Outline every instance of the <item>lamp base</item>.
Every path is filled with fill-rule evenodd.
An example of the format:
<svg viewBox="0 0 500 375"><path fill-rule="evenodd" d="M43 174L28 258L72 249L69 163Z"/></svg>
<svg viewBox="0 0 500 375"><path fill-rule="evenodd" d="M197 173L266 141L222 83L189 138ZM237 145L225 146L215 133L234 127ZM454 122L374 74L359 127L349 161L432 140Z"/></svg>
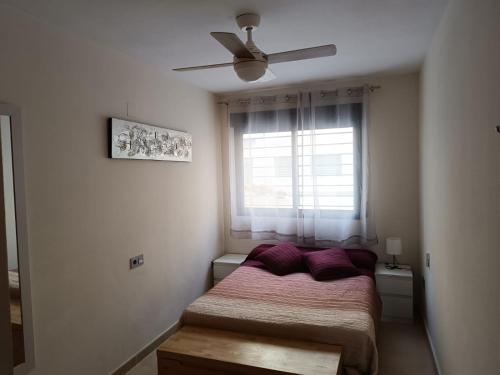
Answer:
<svg viewBox="0 0 500 375"><path fill-rule="evenodd" d="M393 260L392 264L386 262L385 265L386 269L392 269L390 270L397 269L402 269L397 262L396 257L397 256L393 255Z"/></svg>

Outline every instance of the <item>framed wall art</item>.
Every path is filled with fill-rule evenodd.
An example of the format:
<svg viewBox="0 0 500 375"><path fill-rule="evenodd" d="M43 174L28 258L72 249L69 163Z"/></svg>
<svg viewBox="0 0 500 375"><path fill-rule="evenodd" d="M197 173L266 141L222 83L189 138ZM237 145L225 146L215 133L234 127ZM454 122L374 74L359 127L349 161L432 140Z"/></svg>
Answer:
<svg viewBox="0 0 500 375"><path fill-rule="evenodd" d="M110 118L110 157L116 159L130 159L192 162L192 137L189 133L115 118Z"/></svg>

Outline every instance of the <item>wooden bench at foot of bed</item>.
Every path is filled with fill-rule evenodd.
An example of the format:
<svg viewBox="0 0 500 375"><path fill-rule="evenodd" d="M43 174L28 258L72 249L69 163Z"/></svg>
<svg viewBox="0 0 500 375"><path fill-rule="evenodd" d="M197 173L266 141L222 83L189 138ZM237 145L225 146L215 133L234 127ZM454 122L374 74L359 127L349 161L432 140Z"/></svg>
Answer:
<svg viewBox="0 0 500 375"><path fill-rule="evenodd" d="M253 375L258 374L267 375L274 374L329 375L340 375L342 371L341 346L316 343L305 341L282 339L190 326L184 326L164 342L157 350L158 368L158 375L211 375L232 374Z"/></svg>

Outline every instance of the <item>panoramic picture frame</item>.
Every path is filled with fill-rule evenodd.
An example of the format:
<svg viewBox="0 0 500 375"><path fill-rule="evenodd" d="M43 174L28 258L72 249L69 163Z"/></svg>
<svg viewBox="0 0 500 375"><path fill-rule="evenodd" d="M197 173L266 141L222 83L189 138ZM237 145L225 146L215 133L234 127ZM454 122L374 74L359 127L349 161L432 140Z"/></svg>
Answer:
<svg viewBox="0 0 500 375"><path fill-rule="evenodd" d="M192 162L192 137L189 133L136 122L115 118L110 118L110 150L109 154L110 158L117 159L151 160L166 161L175 161Z"/></svg>

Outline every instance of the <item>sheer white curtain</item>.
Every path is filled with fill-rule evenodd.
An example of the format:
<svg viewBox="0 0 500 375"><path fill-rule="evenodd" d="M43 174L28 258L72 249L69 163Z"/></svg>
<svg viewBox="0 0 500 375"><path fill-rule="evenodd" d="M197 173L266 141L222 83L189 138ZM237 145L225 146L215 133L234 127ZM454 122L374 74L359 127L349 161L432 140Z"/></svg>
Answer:
<svg viewBox="0 0 500 375"><path fill-rule="evenodd" d="M231 199L231 236L239 238L288 240L296 243L322 246L362 244L367 246L377 242L370 199L369 178L368 121L369 87L356 87L329 91L292 93L285 95L251 97L231 100L228 104L230 189Z"/></svg>

